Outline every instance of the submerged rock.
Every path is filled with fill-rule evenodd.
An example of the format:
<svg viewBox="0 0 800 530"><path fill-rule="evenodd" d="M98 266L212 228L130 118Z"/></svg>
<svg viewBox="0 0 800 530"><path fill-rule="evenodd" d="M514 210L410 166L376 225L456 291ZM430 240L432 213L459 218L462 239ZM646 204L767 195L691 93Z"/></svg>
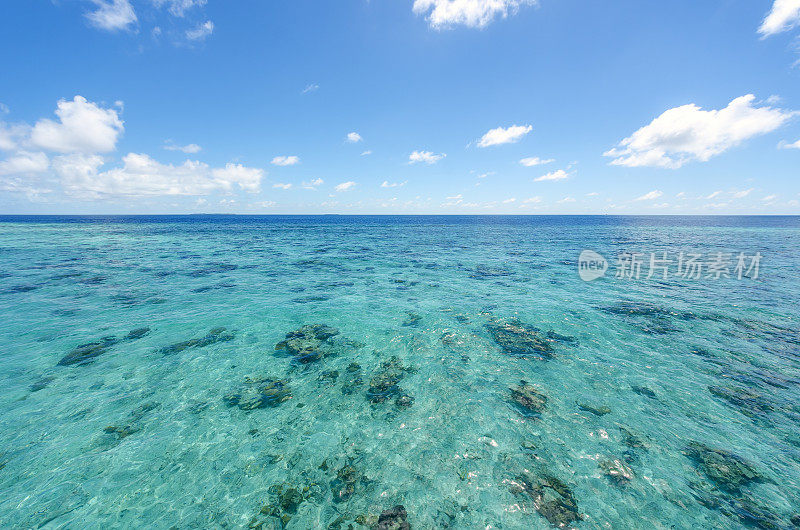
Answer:
<svg viewBox="0 0 800 530"><path fill-rule="evenodd" d="M492 338L506 354L520 356L532 356L545 359L552 358L552 345L548 340L541 336L538 329L528 324L523 323L516 319L506 322L495 322L487 324L486 327Z"/></svg>
<svg viewBox="0 0 800 530"><path fill-rule="evenodd" d="M362 376L362 371L361 366L357 363L353 362L348 365L343 376L344 381L341 389L343 394L348 395L356 391L363 383Z"/></svg>
<svg viewBox="0 0 800 530"><path fill-rule="evenodd" d="M578 404L579 409L584 411L589 412L597 416L602 416L611 413L611 409L607 406L603 405L604 406L595 406L588 404L582 403Z"/></svg>
<svg viewBox="0 0 800 530"><path fill-rule="evenodd" d="M344 502L348 500L353 496L357 482L361 479L361 474L356 468L348 463L337 471L337 477L330 484L333 500L336 503Z"/></svg>
<svg viewBox="0 0 800 530"><path fill-rule="evenodd" d="M527 494L533 501L535 510L541 515L555 528L568 528L574 523L583 519L571 489L558 479L546 473L540 476L535 476L530 473L526 473L517 477L513 492Z"/></svg>
<svg viewBox="0 0 800 530"><path fill-rule="evenodd" d="M643 386L635 385L631 385L631 389L636 393L652 399L656 399L657 397L655 392L651 389L647 387Z"/></svg>
<svg viewBox="0 0 800 530"><path fill-rule="evenodd" d="M228 332L224 326L211 329L208 334L199 339L192 339L176 343L165 347L160 350L165 355L173 354L182 352L188 349L205 347L211 345L221 342L227 342L232 340L236 337L232 333Z"/></svg>
<svg viewBox="0 0 800 530"><path fill-rule="evenodd" d="M242 410L248 411L260 408L275 407L288 400L291 399L292 395L287 380L278 380L266 377L258 377L254 378L246 378L243 385L237 390L224 396L223 399L229 406L237 406Z"/></svg>
<svg viewBox="0 0 800 530"><path fill-rule="evenodd" d="M549 341L554 342L565 343L574 345L578 345L578 339L572 336L562 335L550 330L544 335Z"/></svg>
<svg viewBox="0 0 800 530"><path fill-rule="evenodd" d="M398 505L390 509L383 511L380 515L377 522L371 526L371 530L410 530L411 526L407 521L407 513L403 505Z"/></svg>
<svg viewBox="0 0 800 530"><path fill-rule="evenodd" d="M522 380L518 386L510 387L511 395L511 400L522 414L529 417L538 417L544 411L547 401L547 397L533 386Z"/></svg>
<svg viewBox="0 0 800 530"><path fill-rule="evenodd" d="M723 399L749 417L753 418L767 413L772 411L773 407L769 401L760 394L744 388L730 386L726 387L714 386L713 385L708 387L709 392L714 396Z"/></svg>
<svg viewBox="0 0 800 530"><path fill-rule="evenodd" d="M625 486L633 479L634 475L633 470L619 459L605 459L598 462L598 466L604 474L613 480L618 485Z"/></svg>
<svg viewBox="0 0 800 530"><path fill-rule="evenodd" d="M622 435L622 443L628 447L632 449L646 449L647 447L644 440L637 436L627 428L623 426L619 426L619 429Z"/></svg>
<svg viewBox="0 0 800 530"><path fill-rule="evenodd" d="M695 463L696 467L718 487L723 490L730 492L738 492L743 485L763 482L767 479L748 461L728 451L712 448L698 442L691 442L683 453Z"/></svg>
<svg viewBox="0 0 800 530"><path fill-rule="evenodd" d="M138 328L131 331L126 335L124 340L136 340L142 338L150 332L150 327L141 327L143 328Z"/></svg>
<svg viewBox="0 0 800 530"><path fill-rule="evenodd" d="M68 366L82 364L86 364L93 361L97 357L101 355L118 342L115 336L107 336L98 341L80 345L75 348L58 362L58 366Z"/></svg>
<svg viewBox="0 0 800 530"><path fill-rule="evenodd" d="M397 385L403 378L408 368L403 366L401 362L397 356L392 356L389 360L382 363L380 368L370 381L367 393L367 398L374 403L381 403L392 397L402 394L401 390Z"/></svg>
<svg viewBox="0 0 800 530"><path fill-rule="evenodd" d="M55 376L44 376L31 384L29 388L31 392L37 392L47 387L51 382L55 380Z"/></svg>
<svg viewBox="0 0 800 530"><path fill-rule="evenodd" d="M416 313L412 312L408 312L405 320L403 321L402 326L410 327L411 326L415 326L422 320L422 316Z"/></svg>
<svg viewBox="0 0 800 530"><path fill-rule="evenodd" d="M307 324L296 330L287 333L284 340L275 345L275 351L285 351L293 357L295 361L304 364L314 362L322 359L325 355L324 347L326 346L330 338L339 334L338 329L327 326L323 324Z"/></svg>

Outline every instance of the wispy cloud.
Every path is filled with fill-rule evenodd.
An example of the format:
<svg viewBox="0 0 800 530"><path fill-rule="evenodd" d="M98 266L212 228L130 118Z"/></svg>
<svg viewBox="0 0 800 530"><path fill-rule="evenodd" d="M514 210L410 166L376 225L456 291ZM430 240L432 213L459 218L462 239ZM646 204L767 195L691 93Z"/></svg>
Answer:
<svg viewBox="0 0 800 530"><path fill-rule="evenodd" d="M324 180L320 178L315 178L317 179L313 179L310 181L304 181L301 186L305 189L311 190L315 190L324 183Z"/></svg>
<svg viewBox="0 0 800 530"><path fill-rule="evenodd" d="M782 149L800 149L800 140L798 140L792 143L784 142L780 142L778 147Z"/></svg>
<svg viewBox="0 0 800 530"><path fill-rule="evenodd" d="M278 166L290 166L298 164L300 161L299 157L294 155L288 156L277 156L272 159L271 164Z"/></svg>
<svg viewBox="0 0 800 530"><path fill-rule="evenodd" d="M372 151L370 150L366 150L362 152L360 156L368 156L372 154Z"/></svg>
<svg viewBox="0 0 800 530"><path fill-rule="evenodd" d="M214 30L214 25L212 21L209 20L205 22L192 29L185 31L186 38L192 41L200 41L204 40L212 34Z"/></svg>
<svg viewBox="0 0 800 530"><path fill-rule="evenodd" d="M638 201L654 200L662 196L663 192L659 190L653 190L633 200Z"/></svg>
<svg viewBox="0 0 800 530"><path fill-rule="evenodd" d="M349 190L356 186L356 182L352 181L348 181L339 184L335 186L335 191L340 192L344 192Z"/></svg>
<svg viewBox="0 0 800 530"><path fill-rule="evenodd" d="M128 0L92 0L92 3L96 6L96 10L86 13L85 16L93 26L106 31L114 31L125 30L136 24L138 20L132 5Z"/></svg>
<svg viewBox="0 0 800 530"><path fill-rule="evenodd" d="M555 161L554 159L542 159L538 157L530 157L528 158L524 158L519 161L520 164L527 167L531 167L541 165L545 165L551 163Z"/></svg>
<svg viewBox="0 0 800 530"><path fill-rule="evenodd" d="M400 187L404 186L407 182L407 181L391 183L390 182L385 180L381 185L382 188L391 188Z"/></svg>
<svg viewBox="0 0 800 530"><path fill-rule="evenodd" d="M292 184L290 183L274 183L272 187L276 189L288 190L292 188Z"/></svg>
<svg viewBox="0 0 800 530"><path fill-rule="evenodd" d="M301 92L302 94L306 94L311 93L316 91L320 88L318 84L308 84Z"/></svg>
<svg viewBox="0 0 800 530"><path fill-rule="evenodd" d="M534 179L535 182L552 181L558 181L566 179L570 176L564 169L558 169L560 170L553 171Z"/></svg>
<svg viewBox="0 0 800 530"><path fill-rule="evenodd" d="M443 153L439 154L435 154L429 151L413 151L409 156L409 163L413 164L421 162L428 164L433 164L447 156Z"/></svg>
<svg viewBox="0 0 800 530"><path fill-rule="evenodd" d="M518 142L522 138L532 130L532 126L528 125L521 126L517 125L513 125L507 128L499 127L490 130L481 137L478 141L478 146L483 148L491 146Z"/></svg>
<svg viewBox="0 0 800 530"><path fill-rule="evenodd" d="M183 146L177 145L168 140L164 146L164 149L171 151L179 151L188 154L195 154L201 151L202 149L199 145L195 144L188 144Z"/></svg>

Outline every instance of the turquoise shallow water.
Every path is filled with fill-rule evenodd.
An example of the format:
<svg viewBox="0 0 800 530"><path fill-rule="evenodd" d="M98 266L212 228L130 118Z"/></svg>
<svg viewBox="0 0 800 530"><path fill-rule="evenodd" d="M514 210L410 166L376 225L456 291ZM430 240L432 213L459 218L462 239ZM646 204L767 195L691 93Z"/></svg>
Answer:
<svg viewBox="0 0 800 530"><path fill-rule="evenodd" d="M0 224L0 526L7 528L371 528L383 511L403 504L411 528L546 528L560 524L582 528L791 528L800 510L800 335L798 329L800 218L429 217L164 217L160 218L4 218ZM577 260L583 248L611 257L620 252L762 253L758 279L614 279L612 262L608 276L587 284L578 277Z"/></svg>

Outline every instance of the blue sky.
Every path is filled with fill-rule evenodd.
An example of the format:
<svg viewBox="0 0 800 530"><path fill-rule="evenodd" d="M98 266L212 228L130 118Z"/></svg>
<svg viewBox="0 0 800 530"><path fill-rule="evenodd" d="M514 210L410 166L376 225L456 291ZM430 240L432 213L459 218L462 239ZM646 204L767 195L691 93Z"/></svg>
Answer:
<svg viewBox="0 0 800 530"><path fill-rule="evenodd" d="M229 0L31 0L3 3L0 14L0 211L4 213L531 213L800 214L800 0L637 1L593 2L574 0L343 0L338 2Z"/></svg>

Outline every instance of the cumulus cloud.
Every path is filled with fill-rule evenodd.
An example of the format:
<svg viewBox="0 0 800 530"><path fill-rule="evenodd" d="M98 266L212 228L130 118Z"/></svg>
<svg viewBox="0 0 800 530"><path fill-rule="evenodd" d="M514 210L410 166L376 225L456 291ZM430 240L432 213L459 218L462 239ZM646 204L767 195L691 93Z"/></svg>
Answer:
<svg viewBox="0 0 800 530"><path fill-rule="evenodd" d="M531 167L541 165L545 165L551 163L555 161L554 159L542 159L538 157L530 157L528 158L524 158L520 160L520 164L527 167Z"/></svg>
<svg viewBox="0 0 800 530"><path fill-rule="evenodd" d="M655 200L663 195L663 192L659 190L654 190L634 199L636 201Z"/></svg>
<svg viewBox="0 0 800 530"><path fill-rule="evenodd" d="M521 5L535 5L536 0L415 0L412 8L414 13L418 15L428 14L427 19L431 27L438 29L451 27L457 25L462 25L475 28L483 28L499 16L503 18L516 13Z"/></svg>
<svg viewBox="0 0 800 530"><path fill-rule="evenodd" d="M611 164L632 167L650 166L676 169L691 161L706 161L751 138L774 131L799 113L765 106L754 106L755 96L751 94L734 99L725 109L705 111L693 103L668 110L651 122L620 142L618 146L606 152L604 156L615 157Z"/></svg>
<svg viewBox="0 0 800 530"><path fill-rule="evenodd" d="M335 191L340 192L348 191L349 190L353 188L356 184L356 183L352 181L348 181L339 184L335 186Z"/></svg>
<svg viewBox="0 0 800 530"><path fill-rule="evenodd" d="M416 163L423 162L427 164L433 164L437 162L447 156L444 153L440 154L435 154L429 151L413 151L409 156L409 163Z"/></svg>
<svg viewBox="0 0 800 530"><path fill-rule="evenodd" d="M487 131L478 142L478 147L487 147L491 146L517 142L532 130L532 126L528 125L520 126L514 125L507 128L500 127Z"/></svg>
<svg viewBox="0 0 800 530"><path fill-rule="evenodd" d="M119 137L123 131L123 123L115 109L102 107L78 95L71 101L62 99L58 101L55 113L58 117L58 121L47 119L39 120L30 131L30 142L33 146L46 150L64 153L76 152L89 153L101 153L113 151Z"/></svg>
<svg viewBox="0 0 800 530"><path fill-rule="evenodd" d="M3 161L0 161L0 175L10 175L17 176L26 174L41 173L46 171L49 167L49 160L46 154L39 152L34 153L21 151Z"/></svg>
<svg viewBox="0 0 800 530"><path fill-rule="evenodd" d="M298 156L290 155L292 156L277 156L272 159L271 164L279 166L289 166L299 164L300 160Z"/></svg>
<svg viewBox="0 0 800 530"><path fill-rule="evenodd" d="M278 189L288 190L292 188L292 184L290 183L275 183L274 185L273 183L273 188Z"/></svg>
<svg viewBox="0 0 800 530"><path fill-rule="evenodd" d="M557 181L567 179L570 175L564 170L560 169L546 174L534 179L535 182L550 181Z"/></svg>
<svg viewBox="0 0 800 530"><path fill-rule="evenodd" d="M117 31L127 29L137 22L137 17L132 6L128 0L91 0L96 7L96 10L86 13L86 17L92 25L100 29L108 31Z"/></svg>
<svg viewBox="0 0 800 530"><path fill-rule="evenodd" d="M783 142L779 143L779 148L786 149L800 149L800 140L798 140L792 143Z"/></svg>
<svg viewBox="0 0 800 530"><path fill-rule="evenodd" d="M800 0L775 0L771 9L763 21L758 30L762 37L766 37L792 29L800 24Z"/></svg>
<svg viewBox="0 0 800 530"><path fill-rule="evenodd" d="M186 31L185 34L187 39L194 41L200 41L204 40L212 34L214 29L214 25L212 21L208 20L194 28Z"/></svg>
<svg viewBox="0 0 800 530"><path fill-rule="evenodd" d="M25 124L7 124L0 121L0 150L7 151L11 151L17 149L22 141L26 139L30 133L31 127Z"/></svg>
<svg viewBox="0 0 800 530"><path fill-rule="evenodd" d="M355 132L351 132L347 134L346 138L347 142L352 143L354 143L361 142L363 139L359 133Z"/></svg>
<svg viewBox="0 0 800 530"><path fill-rule="evenodd" d="M195 144L190 144L183 146L176 145L170 142L169 142L164 145L164 149L172 151L179 151L188 154L195 154L201 151L202 149L199 145Z"/></svg>
<svg viewBox="0 0 800 530"><path fill-rule="evenodd" d="M101 156L76 153L57 157L53 161L53 167L61 179L62 186L67 194L83 198L162 196L205 195L215 191L230 191L236 186L243 190L254 193L259 191L263 170L230 163L221 168L212 168L203 163L188 160L182 165L161 164L145 154L131 153L122 158L123 165L103 172L99 171L104 162Z"/></svg>

